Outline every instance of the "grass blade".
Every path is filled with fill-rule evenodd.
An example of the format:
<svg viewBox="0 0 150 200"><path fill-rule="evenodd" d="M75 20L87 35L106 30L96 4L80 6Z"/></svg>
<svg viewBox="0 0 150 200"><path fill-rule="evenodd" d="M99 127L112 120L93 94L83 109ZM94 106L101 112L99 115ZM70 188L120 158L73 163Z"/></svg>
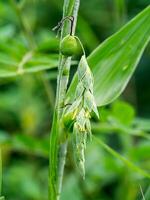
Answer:
<svg viewBox="0 0 150 200"><path fill-rule="evenodd" d="M141 185L139 185L142 197L142 200L146 200L145 199Z"/></svg>
<svg viewBox="0 0 150 200"><path fill-rule="evenodd" d="M96 142L100 145L108 152L112 155L120 160L131 169L132 169L132 170L137 172L143 176L149 178L150 180L150 174L137 166L133 163L127 159L123 156L121 155L110 147L100 139L94 136L93 136Z"/></svg>
<svg viewBox="0 0 150 200"><path fill-rule="evenodd" d="M139 14L116 33L110 37L94 50L88 58L88 62L93 72L94 78L94 92L96 100L98 106L102 106L108 104L118 97L123 91L134 72L141 57L144 50L150 39L150 25L149 21L150 17L150 6L149 6ZM71 102L76 87L77 81L77 77L75 77L68 91L68 101Z"/></svg>

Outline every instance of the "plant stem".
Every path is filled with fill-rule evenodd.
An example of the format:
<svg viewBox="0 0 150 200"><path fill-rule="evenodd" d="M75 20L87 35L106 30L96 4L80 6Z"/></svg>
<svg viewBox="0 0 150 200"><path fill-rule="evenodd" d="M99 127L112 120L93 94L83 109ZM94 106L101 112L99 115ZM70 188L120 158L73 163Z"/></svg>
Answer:
<svg viewBox="0 0 150 200"><path fill-rule="evenodd" d="M57 200L59 200L62 188L62 183L63 179L64 169L66 158L67 150L68 142L66 138L66 141L62 144L60 144L59 153L59 161L58 165L59 163L58 172L58 189L57 196Z"/></svg>
<svg viewBox="0 0 150 200"><path fill-rule="evenodd" d="M71 62L71 57L65 57L60 54L59 61L58 71L57 84L56 100L55 107L55 111L53 119L53 123L51 132L50 137L50 156L49 161L50 159L49 174L49 200L59 200L62 186L62 182L64 169L65 161L67 150L67 145L68 141L66 136L65 141L64 141L59 144L60 138L61 138L61 134L66 134L61 132L60 129L60 120L62 115L63 109L67 88L69 77L70 68ZM74 36L76 24L80 0L64 0L63 15L63 17L73 15L74 17L74 22L73 26L72 33ZM65 22L63 27L61 31L61 39L65 36L70 33L70 29L69 25L71 25L67 22Z"/></svg>
<svg viewBox="0 0 150 200"><path fill-rule="evenodd" d="M2 157L1 148L0 150L0 195L1 197L2 185Z"/></svg>

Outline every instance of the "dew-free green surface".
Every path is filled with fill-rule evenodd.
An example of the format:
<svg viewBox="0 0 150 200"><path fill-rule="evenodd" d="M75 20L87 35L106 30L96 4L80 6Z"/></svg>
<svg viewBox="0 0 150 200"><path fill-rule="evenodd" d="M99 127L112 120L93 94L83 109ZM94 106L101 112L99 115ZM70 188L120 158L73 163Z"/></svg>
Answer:
<svg viewBox="0 0 150 200"><path fill-rule="evenodd" d="M98 106L102 106L107 104L111 102L121 94L134 72L141 57L144 50L150 39L150 5L146 9L139 14L132 20L120 30L112 36L106 40L91 53L88 58L88 62L93 72L94 78L94 92L96 100ZM68 97L70 101L73 97L74 92L76 85L77 79L75 78L72 83L68 92Z"/></svg>

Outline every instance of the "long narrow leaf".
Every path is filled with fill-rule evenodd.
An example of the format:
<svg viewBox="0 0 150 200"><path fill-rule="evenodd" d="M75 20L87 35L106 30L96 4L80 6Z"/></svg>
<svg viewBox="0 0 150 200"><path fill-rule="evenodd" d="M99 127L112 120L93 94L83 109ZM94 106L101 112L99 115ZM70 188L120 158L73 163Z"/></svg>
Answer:
<svg viewBox="0 0 150 200"><path fill-rule="evenodd" d="M58 63L58 56L56 55L43 55L45 54L38 55L34 55L30 57L32 58L25 60L24 58L27 54L27 53L23 56L22 60L18 62L11 60L11 58L10 57L3 54L3 56L2 57L2 53L0 53L0 78L4 78L16 76L22 74L38 72L44 70L56 68L56 67Z"/></svg>
<svg viewBox="0 0 150 200"><path fill-rule="evenodd" d="M97 104L99 106L105 105L111 102L121 94L133 74L134 70L135 70L144 50L150 39L150 6L145 9L115 34L106 40L92 52L92 53L88 58L88 62L93 72L95 85L94 86L94 92ZM76 87L77 78L76 75L68 91L68 99L70 102L73 97L74 91Z"/></svg>
<svg viewBox="0 0 150 200"><path fill-rule="evenodd" d="M100 145L108 152L118 159L120 160L132 170L137 172L143 176L149 178L150 178L150 174L139 167L137 166L133 163L118 153L114 150L101 140L98 138L94 136L93 136L96 142Z"/></svg>

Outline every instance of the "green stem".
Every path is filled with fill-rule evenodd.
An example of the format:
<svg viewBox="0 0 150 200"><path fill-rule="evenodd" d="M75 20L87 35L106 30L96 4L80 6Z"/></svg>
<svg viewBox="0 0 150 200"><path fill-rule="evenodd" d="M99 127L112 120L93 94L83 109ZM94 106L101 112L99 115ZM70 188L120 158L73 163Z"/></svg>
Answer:
<svg viewBox="0 0 150 200"><path fill-rule="evenodd" d="M1 148L0 150L0 195L1 197L2 185L2 159Z"/></svg>
<svg viewBox="0 0 150 200"><path fill-rule="evenodd" d="M63 179L64 169L66 158L67 150L68 142L67 139L64 143L60 144L59 153L59 160L58 175L58 187L57 196L57 200L61 199L60 198L60 196L62 188L62 183Z"/></svg>
<svg viewBox="0 0 150 200"><path fill-rule="evenodd" d="M66 137L64 142L58 143L61 139L62 130L61 132L60 129L60 121L63 112L63 108L66 95L67 88L69 77L70 68L71 62L71 57L65 57L60 54L59 61L58 71L57 86L56 98L55 109L53 120L52 128L50 136L50 148L49 163L50 161L49 170L49 200L59 200L62 186L62 182L64 169L66 155L67 149L67 137ZM74 36L76 24L80 0L64 0L63 15L63 17L73 15L75 20L74 19L73 31L72 33ZM67 20L62 28L61 35L61 39L65 36L70 33L70 22L69 24Z"/></svg>

